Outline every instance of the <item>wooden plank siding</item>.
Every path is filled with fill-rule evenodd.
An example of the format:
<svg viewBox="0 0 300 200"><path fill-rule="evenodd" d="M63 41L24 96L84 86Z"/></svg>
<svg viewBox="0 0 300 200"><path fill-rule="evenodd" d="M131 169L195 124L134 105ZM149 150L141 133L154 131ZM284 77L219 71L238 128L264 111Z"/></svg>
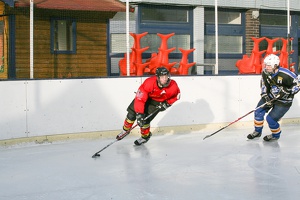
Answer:
<svg viewBox="0 0 300 200"><path fill-rule="evenodd" d="M90 12L69 11L61 12L63 11L36 10L34 16L34 78L40 79L53 78L100 77L107 76L107 22L108 18L113 17L114 13L110 13ZM77 44L76 54L52 54L50 50L50 21L51 17L62 17L60 16L75 18L76 20L76 46ZM15 12L16 16L15 48L16 68L16 73L17 79L26 79L30 78L30 36L29 32L30 26L29 15L28 11L24 12Z"/></svg>

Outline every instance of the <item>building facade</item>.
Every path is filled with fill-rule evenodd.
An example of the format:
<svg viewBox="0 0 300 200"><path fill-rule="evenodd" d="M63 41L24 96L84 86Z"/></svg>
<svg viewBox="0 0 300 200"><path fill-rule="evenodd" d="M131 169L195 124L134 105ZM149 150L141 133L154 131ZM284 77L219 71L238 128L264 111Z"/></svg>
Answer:
<svg viewBox="0 0 300 200"><path fill-rule="evenodd" d="M246 1L218 0L216 8L215 1L207 0L129 0L130 8L129 14L126 13L125 0L111 0L103 2L97 0L85 1L77 1L81 4L72 4L71 0L66 4L59 0L48 0L46 1L34 1L34 50L33 54L34 72L34 78L42 79L53 78L82 78L120 76L120 61L124 60L127 49L127 29L130 33L139 34L147 34L140 39L141 48L146 48L141 54L143 64L148 62L153 56L158 55L162 44L162 39L158 34L164 35L173 34L167 41L167 48L171 49L167 58L168 62L178 68L184 57L181 49L193 51L187 57L187 63L195 63L188 71L188 75L239 75L239 70L236 66L237 61L241 59L246 55L250 57L254 47L254 42L252 38L267 38L272 40L279 39L271 45L274 52L280 51L284 45L281 39L292 39L288 46L289 58L289 63L294 66L296 72L299 72L300 4L299 0L290 0L289 14L287 1L244 0ZM29 1L9 0L0 0L0 48L0 79L30 79L30 26ZM262 40L259 45L259 50L266 50L269 46L268 40ZM216 55L216 34L215 17L217 13L218 19L218 47ZM135 44L134 38L130 36L130 49ZM129 27L126 26L126 16L129 16Z"/></svg>
<svg viewBox="0 0 300 200"><path fill-rule="evenodd" d="M149 32L146 36L141 39L142 47L150 47L142 55L145 62L150 58L152 53L157 51L160 46L161 38L157 36L157 33L167 34L175 32L175 36L168 41L169 48L176 47L176 50L169 54L170 61L180 62L181 54L178 48L190 49L195 48L195 51L189 55L189 61L198 63L188 71L191 74L214 74L214 66L216 62L215 21L215 1L203 1L191 0L184 1L174 0L167 0L163 1L155 0L129 0L130 6L134 8L134 12L130 14L129 32L138 33ZM274 43L272 48L274 52L280 51L283 45L281 39L285 39L292 38L288 49L291 53L289 56L289 61L294 67L296 72L298 71L299 61L298 51L299 45L300 29L299 27L300 5L299 1L291 0L289 12L290 16L290 25L288 31L287 8L286 1L233 1L219 0L217 5L218 23L218 75L236 74L240 73L236 65L237 60L242 59L244 55L250 56L252 52L254 44L253 38L260 38L265 37L272 40L279 39ZM111 66L110 75L119 75L118 63L120 59L124 57L124 52L126 52L125 27L124 28L126 18L125 13L118 13L114 18L110 20L110 28L109 32L110 42L109 62ZM269 44L267 40L263 40L259 45L260 50L266 50ZM131 38L131 45L133 45L133 39Z"/></svg>
<svg viewBox="0 0 300 200"><path fill-rule="evenodd" d="M117 12L126 12L125 4L116 0L108 0L103 2L96 0L79 0L75 3L71 1L52 0L42 1L37 0L33 1L33 8L31 9L30 1L8 0L1 0L0 5L0 47L3 47L0 51L2 60L1 64L0 75L0 79L38 79L73 78L79 78L102 77L107 76L108 71L107 58L107 38L108 20L114 16Z"/></svg>

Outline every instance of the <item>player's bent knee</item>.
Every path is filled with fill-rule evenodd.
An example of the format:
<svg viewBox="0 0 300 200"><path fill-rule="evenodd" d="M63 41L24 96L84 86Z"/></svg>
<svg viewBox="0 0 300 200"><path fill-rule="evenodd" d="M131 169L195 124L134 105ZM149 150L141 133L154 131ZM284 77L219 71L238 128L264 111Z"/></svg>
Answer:
<svg viewBox="0 0 300 200"><path fill-rule="evenodd" d="M129 119L133 121L137 120L136 119L136 114L134 113L128 112L127 117Z"/></svg>
<svg viewBox="0 0 300 200"><path fill-rule="evenodd" d="M279 123L275 120L269 115L267 115L266 119L269 125L272 126L272 125L274 126Z"/></svg>
<svg viewBox="0 0 300 200"><path fill-rule="evenodd" d="M261 110L263 109L259 109L255 111L255 120L260 121L262 121L264 119L265 111Z"/></svg>

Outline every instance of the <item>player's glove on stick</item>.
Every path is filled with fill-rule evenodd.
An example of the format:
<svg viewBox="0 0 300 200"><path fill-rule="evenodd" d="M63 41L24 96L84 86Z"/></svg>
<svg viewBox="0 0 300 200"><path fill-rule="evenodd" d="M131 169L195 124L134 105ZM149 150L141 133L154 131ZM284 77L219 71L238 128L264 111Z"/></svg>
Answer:
<svg viewBox="0 0 300 200"><path fill-rule="evenodd" d="M272 106L272 104L271 100L267 94L265 93L261 95L261 96L267 104L265 105L268 106Z"/></svg>
<svg viewBox="0 0 300 200"><path fill-rule="evenodd" d="M145 116L145 114L138 113L136 114L137 124L141 127L142 127L146 124L146 120L144 120Z"/></svg>
<svg viewBox="0 0 300 200"><path fill-rule="evenodd" d="M165 102L160 102L159 106L158 104L157 107L159 110L160 111L165 111L168 107L172 106L166 102L168 101L163 101Z"/></svg>

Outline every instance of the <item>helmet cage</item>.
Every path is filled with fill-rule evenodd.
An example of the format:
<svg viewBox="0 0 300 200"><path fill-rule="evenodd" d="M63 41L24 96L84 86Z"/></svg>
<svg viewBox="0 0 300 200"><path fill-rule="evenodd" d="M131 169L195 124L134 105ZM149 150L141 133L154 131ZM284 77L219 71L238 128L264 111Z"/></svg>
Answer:
<svg viewBox="0 0 300 200"><path fill-rule="evenodd" d="M156 69L157 82L163 87L167 87L170 83L170 73L168 69L164 67L160 67ZM160 81L160 76L163 76L166 75L168 76L168 79L166 83L164 84L163 85Z"/></svg>

